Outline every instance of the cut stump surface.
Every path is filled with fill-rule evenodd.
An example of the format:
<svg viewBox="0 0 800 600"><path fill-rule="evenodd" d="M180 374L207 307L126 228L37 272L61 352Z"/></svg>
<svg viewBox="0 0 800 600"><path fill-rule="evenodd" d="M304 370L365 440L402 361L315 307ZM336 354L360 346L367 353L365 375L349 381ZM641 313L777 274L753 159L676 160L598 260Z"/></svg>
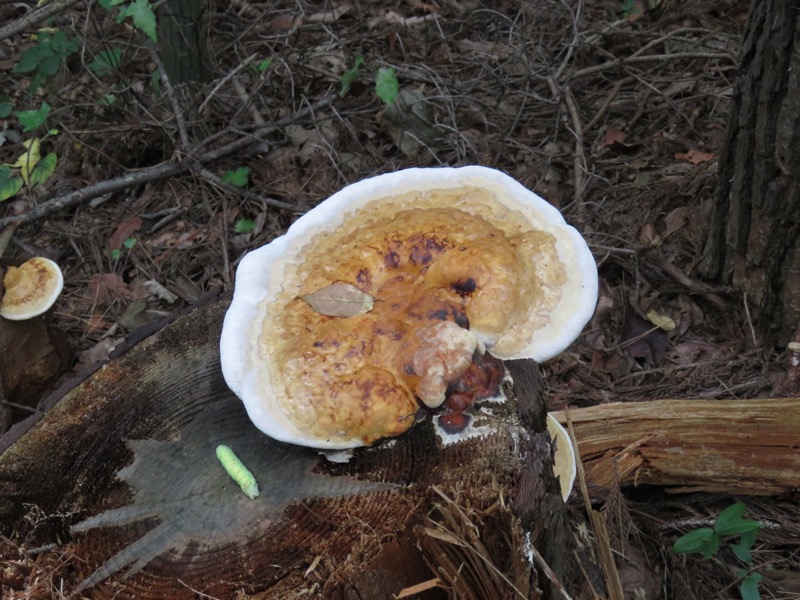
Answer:
<svg viewBox="0 0 800 600"><path fill-rule="evenodd" d="M218 338L227 302L219 299L182 316L103 367L71 390L37 423L0 455L0 522L7 537L28 545L53 545L52 560L70 558L70 568L62 573L66 591L90 590L94 598L190 598L199 593L228 598L239 590L265 598L285 598L307 590L311 596L389 598L406 588L440 578L417 598L440 598L457 585L463 598L537 597L535 576L523 553L526 529L544 543L556 528L541 526L532 515L548 493L558 498L558 487L551 475L546 486L523 478L520 446L545 454L537 460L547 463L542 394L523 402L540 434L521 424L515 399L474 420L480 434L445 446L430 417L415 426L409 435L357 452L348 464L333 464L310 449L274 442L252 426L240 402L226 387L219 369ZM261 493L254 501L247 498L214 457L217 444L229 445L256 477ZM552 511L563 511L563 505L547 502Z"/></svg>

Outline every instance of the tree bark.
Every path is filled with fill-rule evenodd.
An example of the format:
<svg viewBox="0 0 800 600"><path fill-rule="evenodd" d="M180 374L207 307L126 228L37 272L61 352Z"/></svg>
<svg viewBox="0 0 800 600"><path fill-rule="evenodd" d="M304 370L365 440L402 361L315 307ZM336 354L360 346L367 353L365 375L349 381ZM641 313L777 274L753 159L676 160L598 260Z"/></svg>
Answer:
<svg viewBox="0 0 800 600"><path fill-rule="evenodd" d="M798 176L800 169L800 41L798 37L800 6L790 0L755 0L752 5L739 59L739 68L728 127L726 144L720 157L718 185L711 215L710 230L699 270L707 277L733 283L742 290L760 326L780 343L785 343L800 321L800 192Z"/></svg>
<svg viewBox="0 0 800 600"><path fill-rule="evenodd" d="M205 0L169 0L159 9L158 27L162 59L168 76L173 85L209 81L211 74L207 59L206 42L206 33L204 14L206 7Z"/></svg>

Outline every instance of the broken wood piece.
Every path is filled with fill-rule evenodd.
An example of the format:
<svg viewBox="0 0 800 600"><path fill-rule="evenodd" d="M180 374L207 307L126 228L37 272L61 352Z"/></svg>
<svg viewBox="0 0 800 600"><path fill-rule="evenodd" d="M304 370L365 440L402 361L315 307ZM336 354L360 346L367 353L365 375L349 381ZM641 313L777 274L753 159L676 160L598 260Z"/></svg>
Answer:
<svg viewBox="0 0 800 600"><path fill-rule="evenodd" d="M760 495L775 495L797 490L800 481L800 398L771 398L739 400L661 400L638 403L615 403L554 413L559 422L565 424L571 420L588 483L609 487L618 483L622 486L658 485L673 493L700 492Z"/></svg>

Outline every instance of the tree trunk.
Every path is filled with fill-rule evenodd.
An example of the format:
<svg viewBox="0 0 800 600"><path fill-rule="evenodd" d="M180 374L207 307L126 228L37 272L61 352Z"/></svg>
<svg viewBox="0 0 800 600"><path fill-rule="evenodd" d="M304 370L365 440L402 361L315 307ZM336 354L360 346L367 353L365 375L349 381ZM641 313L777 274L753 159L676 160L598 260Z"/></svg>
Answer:
<svg viewBox="0 0 800 600"><path fill-rule="evenodd" d="M711 216L710 231L699 270L708 277L734 283L743 293L762 330L784 344L800 322L800 191L798 187L800 170L800 41L798 37L800 6L790 0L754 0L740 54L738 74L728 128L726 144L720 157L718 186Z"/></svg>
<svg viewBox="0 0 800 600"><path fill-rule="evenodd" d="M161 52L165 70L173 86L184 83L209 81L211 73L207 62L205 16L206 4L204 0L168 0L159 11L158 23Z"/></svg>

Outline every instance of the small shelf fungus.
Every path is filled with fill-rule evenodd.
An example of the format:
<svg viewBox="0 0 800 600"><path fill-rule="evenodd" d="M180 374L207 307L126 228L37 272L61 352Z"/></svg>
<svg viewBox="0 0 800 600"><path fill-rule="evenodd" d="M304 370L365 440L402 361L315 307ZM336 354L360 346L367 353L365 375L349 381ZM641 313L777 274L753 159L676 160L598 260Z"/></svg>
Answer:
<svg viewBox="0 0 800 600"><path fill-rule="evenodd" d="M558 210L505 174L487 167L411 169L364 180L346 187L297 220L285 235L245 256L238 267L233 301L226 315L221 338L221 363L226 383L241 398L254 425L275 439L325 450L353 448L405 433L413 424L418 411L438 407L456 411L490 391L502 377L500 360L519 358L547 361L573 342L593 313L598 290L595 262L581 235L565 222Z"/></svg>
<svg viewBox="0 0 800 600"><path fill-rule="evenodd" d="M55 302L62 290L64 281L62 272L56 263L46 258L36 257L28 260L19 267L8 267L3 278L4 291L0 305L0 316L10 320L26 320L45 313Z"/></svg>

